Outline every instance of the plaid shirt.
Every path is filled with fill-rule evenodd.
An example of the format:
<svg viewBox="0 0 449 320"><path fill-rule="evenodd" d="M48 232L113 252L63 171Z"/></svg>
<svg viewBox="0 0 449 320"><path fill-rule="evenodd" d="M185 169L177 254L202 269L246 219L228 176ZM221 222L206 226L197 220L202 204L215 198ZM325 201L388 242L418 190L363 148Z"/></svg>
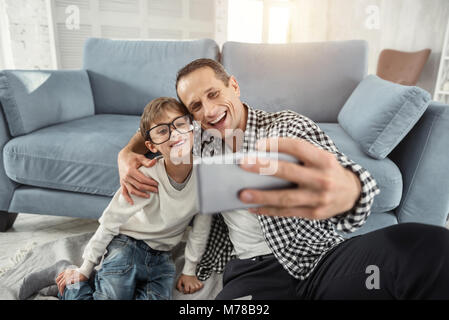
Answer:
<svg viewBox="0 0 449 320"><path fill-rule="evenodd" d="M266 242L274 255L283 267L294 277L300 280L307 279L323 256L332 248L344 241L343 237L336 232L336 230L348 233L353 232L364 224L369 215L374 198L379 192L376 182L366 170L352 161L339 151L330 138L311 120L292 111L284 111L272 113L254 109L246 105L248 112L247 124L243 144L243 152L254 151L256 142L260 139L271 137L280 137L301 138L320 148L333 153L343 167L349 169L359 177L362 187L361 196L353 209L330 219L318 221L313 221L300 218L272 217L257 215ZM205 253L197 267L197 275L200 280L207 280L213 271L220 273L224 270L225 265L232 257L233 247L228 234L228 230L220 213L214 216ZM216 150L222 150L222 140L203 136L201 147L203 155L213 155Z"/></svg>

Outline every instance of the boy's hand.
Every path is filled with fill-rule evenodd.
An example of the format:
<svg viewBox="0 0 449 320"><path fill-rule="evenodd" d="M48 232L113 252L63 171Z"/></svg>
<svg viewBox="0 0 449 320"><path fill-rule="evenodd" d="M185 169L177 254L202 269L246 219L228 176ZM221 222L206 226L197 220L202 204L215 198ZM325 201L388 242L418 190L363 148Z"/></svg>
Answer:
<svg viewBox="0 0 449 320"><path fill-rule="evenodd" d="M150 167L154 166L156 162L156 159L151 160L140 154L130 151L125 148L119 154L118 159L118 163L120 182L122 189L122 194L128 203L133 205L134 203L131 197L131 194L144 198L149 198L150 196L147 192L158 193L157 182L146 176L138 170L141 166Z"/></svg>
<svg viewBox="0 0 449 320"><path fill-rule="evenodd" d="M59 274L56 279L57 286L60 293L62 295L64 291L67 284L73 284L75 283L88 281L88 278L86 277L81 273L76 270L72 269L67 269Z"/></svg>
<svg viewBox="0 0 449 320"><path fill-rule="evenodd" d="M202 289L204 285L196 276L190 276L182 274L178 280L177 285L177 287L178 291L182 292L185 294L192 294Z"/></svg>

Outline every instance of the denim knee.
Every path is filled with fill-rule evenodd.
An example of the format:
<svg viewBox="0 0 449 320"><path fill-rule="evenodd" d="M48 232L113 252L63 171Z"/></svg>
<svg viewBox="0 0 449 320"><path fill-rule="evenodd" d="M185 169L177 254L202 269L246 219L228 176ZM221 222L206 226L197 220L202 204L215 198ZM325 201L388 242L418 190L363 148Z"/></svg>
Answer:
<svg viewBox="0 0 449 320"><path fill-rule="evenodd" d="M62 295L61 295L58 290L58 298L61 300L92 300L93 298L93 290L91 286L88 282L80 282L73 284L67 285Z"/></svg>
<svg viewBox="0 0 449 320"><path fill-rule="evenodd" d="M135 267L132 267L122 271L116 271L111 272L106 270L100 270L97 274L95 284L95 300L132 300L134 296L136 285L137 278L136 273L137 271Z"/></svg>
<svg viewBox="0 0 449 320"><path fill-rule="evenodd" d="M103 262L101 268L99 272L103 275L110 274L117 274L126 273L132 266L134 262L135 248L134 244L125 237L115 237L108 246L106 255L104 257Z"/></svg>
<svg viewBox="0 0 449 320"><path fill-rule="evenodd" d="M172 299L172 290L173 290L176 273L176 268L170 254L161 254L157 259L152 267L149 275L150 279L147 288L147 295L150 300L168 300Z"/></svg>

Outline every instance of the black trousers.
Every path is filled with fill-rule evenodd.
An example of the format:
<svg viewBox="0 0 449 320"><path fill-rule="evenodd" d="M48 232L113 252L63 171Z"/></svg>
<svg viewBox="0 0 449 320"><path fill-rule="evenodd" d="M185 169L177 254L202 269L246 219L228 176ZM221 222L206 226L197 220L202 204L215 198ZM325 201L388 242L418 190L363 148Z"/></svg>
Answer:
<svg viewBox="0 0 449 320"><path fill-rule="evenodd" d="M400 224L346 240L327 253L307 279L300 281L291 276L272 255L253 259L234 259L227 264L223 277L223 289L216 299L229 300L251 296L253 300L278 299L330 300L355 299L449 299L449 230L439 227L421 224Z"/></svg>

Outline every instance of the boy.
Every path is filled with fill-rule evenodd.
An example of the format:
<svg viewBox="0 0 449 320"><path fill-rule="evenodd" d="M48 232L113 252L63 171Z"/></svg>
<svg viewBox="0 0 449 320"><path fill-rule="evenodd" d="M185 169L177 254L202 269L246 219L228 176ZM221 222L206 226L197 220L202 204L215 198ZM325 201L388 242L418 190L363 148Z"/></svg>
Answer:
<svg viewBox="0 0 449 320"><path fill-rule="evenodd" d="M149 198L133 197L134 204L130 205L124 198L120 188L116 193L99 220L100 226L87 245L83 254L84 262L80 268L64 270L56 279L61 298L66 300L81 299L116 299L120 300L141 299L171 299L175 272L170 250L182 240L183 234L193 217L194 225L188 236L185 252L185 265L177 285L178 289L184 288L184 293L192 293L201 289L203 284L195 277L196 266L204 252L210 229L211 216L197 214L196 195L196 178L192 171L193 124L187 109L174 98L157 98L147 105L141 118L140 131L144 138L146 147L154 153L159 152L163 155L152 168L141 167L139 171L159 182L159 192ZM96 275L92 285L87 282L94 268L99 262L107 249L101 268ZM79 282L79 286L65 286Z"/></svg>

